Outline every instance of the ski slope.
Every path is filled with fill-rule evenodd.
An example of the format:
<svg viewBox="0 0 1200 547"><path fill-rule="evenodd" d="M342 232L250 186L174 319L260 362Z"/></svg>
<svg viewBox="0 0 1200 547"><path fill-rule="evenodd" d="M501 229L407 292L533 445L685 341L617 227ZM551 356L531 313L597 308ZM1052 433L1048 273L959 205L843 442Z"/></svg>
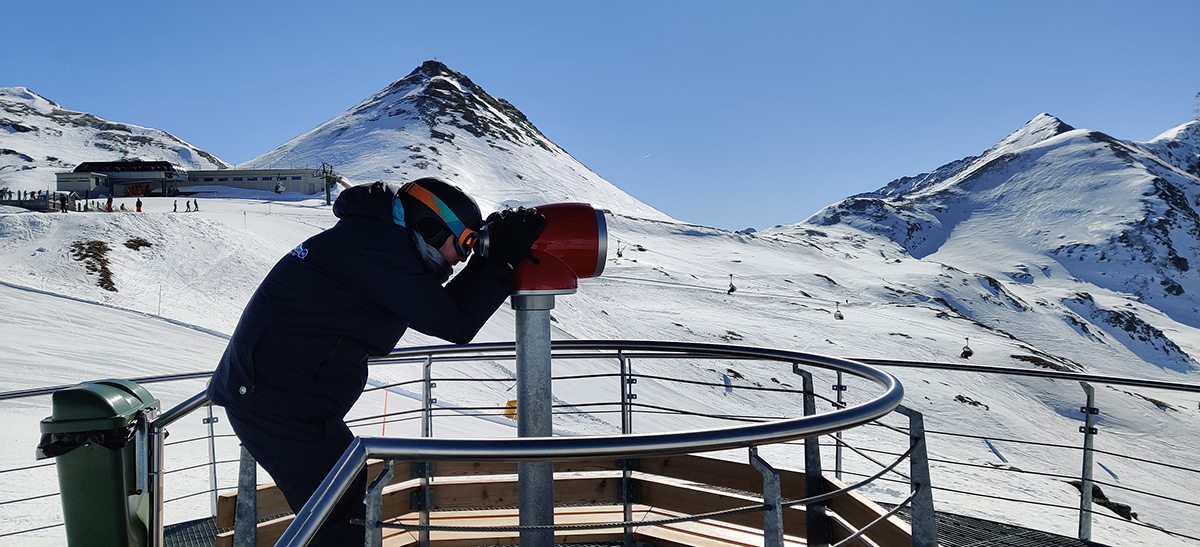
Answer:
<svg viewBox="0 0 1200 547"><path fill-rule="evenodd" d="M1057 313L1035 305L1023 310L1013 303L1056 302L1073 287L1039 283L994 293L976 275L911 257L891 243L848 228L830 227L821 233L740 234L683 223L609 215L609 257L603 277L582 281L579 293L556 298L552 338L658 339L755 345L839 356L954 361L967 338L976 355L969 362L1014 366L1012 355L1029 355L1032 348L1082 363L1092 372L1186 382L1192 375L1142 362L1118 344L1092 344L1080 351L1082 336ZM172 213L172 198L144 198L145 213L44 214L0 211L0 380L0 392L109 377L133 377L212 370L250 294L275 261L302 240L335 222L323 199L295 194L265 196L211 187L197 197L200 213ZM1078 475L1078 452L1005 442L1007 438L1078 446L1082 390L1074 383L896 369L906 389L906 403L924 413L928 429L979 434L994 441L935 436L930 454L985 467L1005 467ZM635 387L641 402L689 411L744 415L799 415L799 401L736 388L743 385L799 385L789 367L756 362L634 361L634 372L718 383L732 375L733 391L644 380ZM1196 469L1197 397L1099 387L1099 449L1121 453L1137 448L1143 457ZM1076 506L1079 494L1060 479L933 464L935 486ZM444 407L499 406L513 397L514 363L489 361L440 367L437 375L510 379L491 383L439 382L435 395ZM1076 512L1004 503L937 491L939 509L1074 535ZM0 414L11 441L0 446L0 469L31 466L38 437L37 422L49 414L48 397L0 403ZM1120 484L1192 500L1192 476L1099 455ZM350 415L365 436L386 433L374 415L418 407L419 387L407 386L366 394ZM1109 497L1132 506L1143 522L1200 535L1195 514L1139 494L1105 488ZM1189 545L1153 530L1097 517L1094 539L1113 545ZM501 418L456 417L437 420L434 434L447 437L514 436L514 424ZM0 533L47 524L46 514L58 515L56 497L0 508ZM71 252L73 242L103 240L116 292L103 290ZM56 491L53 466L0 482L3 500ZM617 399L619 385L556 382L555 399L568 404ZM610 414L555 418L558 434L611 434L619 431L619 419ZM713 425L693 418L651 414L634 417L636 432L674 430ZM199 440L168 446L168 469L182 469L207 461L207 442ZM168 500L210 488L206 468L169 474ZM203 389L203 380L149 385L166 409ZM167 523L208 516L208 496L200 495L168 503ZM876 427L846 433L854 445L895 450L905 440ZM514 338L514 314L505 304L475 341L505 341ZM419 378L419 366L372 367L373 385ZM956 316L934 299L959 303L990 301L993 317ZM616 371L616 362L556 362L555 374ZM207 433L198 413L171 428L172 442L198 438ZM15 537L20 545L61 545L61 527ZM764 448L763 455L783 468L800 459L798 446ZM865 492L884 502L903 498L904 485L880 482ZM388 423L386 435L419 435L418 421ZM226 437L217 442L217 460L236 460L236 443ZM237 464L223 464L217 480L221 489L234 485ZM1014 318L1024 323L1013 335L982 326ZM400 343L407 346L435 345L438 341L410 331ZM1200 343L1178 325L1187 352L1200 355ZM848 400L869 396L867 386L851 382ZM846 469L874 473L874 466L849 458ZM136 237L152 244L136 250L123 245ZM1140 394L1170 406L1164 411ZM988 407L957 402L958 395ZM819 374L818 387L833 380ZM846 319L833 320L835 306Z"/></svg>

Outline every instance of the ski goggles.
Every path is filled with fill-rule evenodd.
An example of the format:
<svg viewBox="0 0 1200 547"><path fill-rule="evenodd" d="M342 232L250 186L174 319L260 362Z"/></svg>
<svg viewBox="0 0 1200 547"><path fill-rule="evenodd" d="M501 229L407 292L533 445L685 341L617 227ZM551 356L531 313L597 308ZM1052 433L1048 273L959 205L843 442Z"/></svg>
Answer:
<svg viewBox="0 0 1200 547"><path fill-rule="evenodd" d="M401 187L401 191L413 197L434 211L451 232L455 243L455 248L461 258L465 260L469 253L480 240L480 235L477 231L466 226L458 217L449 206L427 189L410 181Z"/></svg>

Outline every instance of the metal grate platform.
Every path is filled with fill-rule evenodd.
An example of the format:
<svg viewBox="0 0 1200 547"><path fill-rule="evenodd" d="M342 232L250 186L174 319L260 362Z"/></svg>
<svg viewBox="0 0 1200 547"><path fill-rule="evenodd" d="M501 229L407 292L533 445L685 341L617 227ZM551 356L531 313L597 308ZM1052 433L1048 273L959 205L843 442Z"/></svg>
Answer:
<svg viewBox="0 0 1200 547"><path fill-rule="evenodd" d="M1085 541L1075 538L993 521L938 511L936 515L938 534L938 540L940 547L1108 547L1104 544ZM908 508L901 510L897 515L911 524ZM881 503L885 508L892 509L895 505Z"/></svg>
<svg viewBox="0 0 1200 547"><path fill-rule="evenodd" d="M163 534L164 538L163 542L165 547L212 547L217 533L215 518L210 518L169 525L164 527Z"/></svg>

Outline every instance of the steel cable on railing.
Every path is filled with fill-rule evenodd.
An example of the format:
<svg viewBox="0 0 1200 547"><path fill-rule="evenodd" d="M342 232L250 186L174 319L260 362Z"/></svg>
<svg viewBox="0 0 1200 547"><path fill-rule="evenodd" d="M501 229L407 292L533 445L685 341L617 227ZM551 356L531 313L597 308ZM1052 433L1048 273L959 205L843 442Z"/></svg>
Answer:
<svg viewBox="0 0 1200 547"><path fill-rule="evenodd" d="M829 547L843 547L849 544L868 532L874 527L890 518L896 514L903 508L909 505L919 492L919 489L910 493L908 497L903 500L892 509L859 529L839 542ZM926 488L929 486L923 486L920 488Z"/></svg>
<svg viewBox="0 0 1200 547"><path fill-rule="evenodd" d="M1193 506L1200 507L1200 502L1196 502L1178 499L1121 485L1111 483L1094 479L1090 481L1095 484L1136 493L1155 498Z"/></svg>
<svg viewBox="0 0 1200 547"><path fill-rule="evenodd" d="M10 500L0 502L0 506L9 505L13 504L20 503L53 497L60 496L61 494L57 492L52 493L34 496L20 499Z"/></svg>
<svg viewBox="0 0 1200 547"><path fill-rule="evenodd" d="M1166 463L1154 461L1127 455L1112 452L1093 448L1091 451L1097 454L1102 454L1127 459L1141 463L1157 465L1159 466L1187 472L1194 473L1200 473L1200 470L1192 468L1184 467ZM1074 447L1077 448L1082 449L1082 447Z"/></svg>
<svg viewBox="0 0 1200 547"><path fill-rule="evenodd" d="M890 456L899 456L900 454L882 451L865 449L860 449L836 437L832 437L835 441L833 444L824 446L835 446L840 445L845 447L856 453L872 463L881 467L887 465L863 453L869 451L884 454ZM895 472L906 480L910 480L909 476L899 471ZM796 446L804 446L791 440L791 442L781 443Z"/></svg>
<svg viewBox="0 0 1200 547"><path fill-rule="evenodd" d="M1010 467L1002 467L951 460L941 458L929 457L928 462L1012 473L1061 479L1081 480L1079 476L1057 473L1032 471ZM1173 502L1200 507L1200 502L1194 502L1162 495L1118 484L1092 479L1092 483L1141 494L1150 497ZM896 453L875 449L859 448L838 439L834 444L840 444L875 464L883 465L879 462L863 453L865 452L895 456ZM797 444L792 442L783 444ZM1068 448L1079 448L1077 447L1064 447Z"/></svg>
<svg viewBox="0 0 1200 547"><path fill-rule="evenodd" d="M902 454L893 462L885 467L875 474L864 480L852 485L848 485L840 489L827 493L798 500L786 500L780 503L782 507L789 507L802 504L814 504L823 502L850 491L856 490L862 486L879 479L891 471L902 462L910 458L912 453L921 443L913 443L906 452Z"/></svg>
<svg viewBox="0 0 1200 547"><path fill-rule="evenodd" d="M229 433L231 434L218 434L211 436L206 435L164 443L164 446L175 446L198 441L222 438L236 438L235 434Z"/></svg>
<svg viewBox="0 0 1200 547"><path fill-rule="evenodd" d="M201 491L183 495L175 498L167 499L163 501L164 504L171 503L185 499L186 499L212 493L218 491L217 489L209 489L207 490Z"/></svg>
<svg viewBox="0 0 1200 547"><path fill-rule="evenodd" d="M162 472L167 475L205 467L210 467L214 465L221 465L233 463L239 463L240 459L235 459L233 460L223 460L212 462L208 462L175 469L165 470Z"/></svg>
<svg viewBox="0 0 1200 547"><path fill-rule="evenodd" d="M65 526L65 523L58 523L34 528L4 533L0 533L0 538L19 535Z"/></svg>
<svg viewBox="0 0 1200 547"><path fill-rule="evenodd" d="M12 472L30 470L49 467L55 466L54 461L49 463L39 464L30 466L0 470L0 474Z"/></svg>
<svg viewBox="0 0 1200 547"><path fill-rule="evenodd" d="M1083 446L1076 446L1052 443L1048 443L1035 441L1025 441L1014 439L1001 438L985 436L973 435L961 433L932 430L927 430L925 433L933 435L941 435L990 441L1007 442L1018 444L1028 444L1026 445L1082 450Z"/></svg>
<svg viewBox="0 0 1200 547"><path fill-rule="evenodd" d="M377 386L369 386L363 389L363 393L367 393L380 390L389 389L393 387L399 387L414 384L419 384L424 382L424 380L419 379L417 380L412 380Z"/></svg>

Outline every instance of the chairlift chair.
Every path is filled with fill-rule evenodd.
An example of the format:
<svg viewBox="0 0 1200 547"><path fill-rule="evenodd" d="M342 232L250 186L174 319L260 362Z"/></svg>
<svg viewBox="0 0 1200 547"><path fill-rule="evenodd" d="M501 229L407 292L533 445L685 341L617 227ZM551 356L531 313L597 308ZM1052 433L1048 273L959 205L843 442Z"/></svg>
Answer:
<svg viewBox="0 0 1200 547"><path fill-rule="evenodd" d="M973 350L969 346L969 337L965 339L967 342L962 349L960 356L960 358L964 359L968 359L974 354Z"/></svg>

